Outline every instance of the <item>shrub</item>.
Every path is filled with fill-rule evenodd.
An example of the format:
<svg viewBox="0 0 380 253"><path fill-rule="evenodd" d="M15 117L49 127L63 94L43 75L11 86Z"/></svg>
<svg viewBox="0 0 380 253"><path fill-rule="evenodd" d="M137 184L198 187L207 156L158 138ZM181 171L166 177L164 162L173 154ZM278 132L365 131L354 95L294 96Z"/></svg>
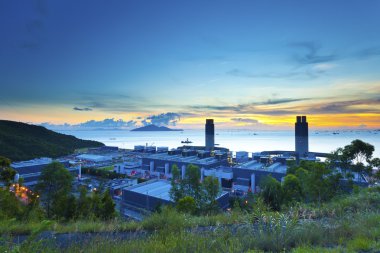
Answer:
<svg viewBox="0 0 380 253"><path fill-rule="evenodd" d="M185 197L180 199L177 204L176 207L179 212L187 213L190 214L194 214L196 211L196 204L194 198L189 196L187 196Z"/></svg>
<svg viewBox="0 0 380 253"><path fill-rule="evenodd" d="M189 224L187 220L185 215L181 213L179 213L173 208L169 206L163 207L161 213L154 213L143 221L142 224L143 228L150 230L162 230L166 231L177 232L184 228Z"/></svg>

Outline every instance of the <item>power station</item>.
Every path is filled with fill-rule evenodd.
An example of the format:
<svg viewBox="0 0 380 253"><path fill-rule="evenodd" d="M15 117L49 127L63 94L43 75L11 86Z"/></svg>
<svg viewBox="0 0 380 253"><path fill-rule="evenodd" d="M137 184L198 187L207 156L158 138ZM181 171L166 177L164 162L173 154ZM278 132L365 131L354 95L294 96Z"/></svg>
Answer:
<svg viewBox="0 0 380 253"><path fill-rule="evenodd" d="M299 158L303 158L308 156L309 149L308 138L308 123L306 117L307 116L298 116L296 117L295 130L295 152L297 157Z"/></svg>

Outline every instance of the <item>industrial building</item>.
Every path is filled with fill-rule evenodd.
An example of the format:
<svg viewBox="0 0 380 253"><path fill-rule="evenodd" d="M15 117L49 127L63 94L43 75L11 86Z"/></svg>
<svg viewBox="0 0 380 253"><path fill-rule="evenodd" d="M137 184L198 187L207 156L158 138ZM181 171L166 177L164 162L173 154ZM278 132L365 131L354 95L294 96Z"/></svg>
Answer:
<svg viewBox="0 0 380 253"><path fill-rule="evenodd" d="M211 176L214 177L218 178L219 184L220 186L221 184L222 188L226 188L231 189L233 184L233 168L224 166L221 166L221 167L205 169L201 169L201 181L203 181L205 177Z"/></svg>
<svg viewBox="0 0 380 253"><path fill-rule="evenodd" d="M83 161L96 163L103 162L107 162L112 161L113 158L110 156L101 155L93 154L81 154L76 157L77 159Z"/></svg>
<svg viewBox="0 0 380 253"><path fill-rule="evenodd" d="M206 120L205 131L205 146L185 146L170 150L168 152L156 153L142 157L142 164L141 169L149 174L149 177L153 175L159 178L171 178L171 171L173 164L177 165L184 179L187 166L191 164L199 167L201 176L200 180L203 181L205 177L210 176L218 178L220 184L223 188L230 189L235 193L259 192L262 179L269 175L281 182L286 175L288 160L309 160L316 161L318 157L325 157L329 154L321 153L309 152L308 137L308 124L306 116L297 116L295 126L295 151L266 151L255 153L250 157L248 152L244 151L237 151L234 161L232 161L232 153L226 148L215 147L214 135L215 131L214 126L214 122L211 118ZM366 183L364 178L358 175L354 182L361 185ZM141 146L136 146L145 151L147 147Z"/></svg>
<svg viewBox="0 0 380 253"><path fill-rule="evenodd" d="M232 190L239 192L251 192L255 193L260 191L260 187L259 187L261 180L267 176L271 176L279 181L282 181L282 178L285 177L287 168L286 164L284 162L278 161L271 163L266 162L268 158L266 155L262 157L256 157L256 160L252 160L237 166L233 168L233 185Z"/></svg>
<svg viewBox="0 0 380 253"><path fill-rule="evenodd" d="M22 183L27 186L31 186L36 185L43 169L48 165L53 162L53 158L40 158L38 159L29 160L27 161L15 162L11 164L11 168L12 168L16 171L19 178L23 178L24 182ZM72 173L76 176L80 173L80 166L71 166L70 162L66 160L62 161L58 160L57 161L63 164L65 168L66 168Z"/></svg>
<svg viewBox="0 0 380 253"><path fill-rule="evenodd" d="M123 189L122 198L124 205L130 208L153 210L160 205L173 205L174 203L171 199L169 194L171 187L170 181L164 180L151 180L146 182L133 186ZM221 208L227 208L229 204L229 192L222 191L220 195L216 200Z"/></svg>
<svg viewBox="0 0 380 253"><path fill-rule="evenodd" d="M235 161L238 163L247 162L249 160L248 153L249 152L243 151L237 151L236 153L236 157Z"/></svg>
<svg viewBox="0 0 380 253"><path fill-rule="evenodd" d="M296 117L295 130L295 150L297 158L304 158L308 156L309 149L308 136L308 123L306 117L307 116L298 116Z"/></svg>
<svg viewBox="0 0 380 253"><path fill-rule="evenodd" d="M135 145L134 148L134 152L147 153L154 153L159 152L157 153L166 152L168 151L168 147L160 147L144 145Z"/></svg>
<svg viewBox="0 0 380 253"><path fill-rule="evenodd" d="M147 156L142 158L142 169L148 171L152 175L160 176L171 177L171 170L173 165L177 165L181 171L183 176L185 175L185 171L187 166L191 164L197 166L201 169L208 169L217 167L227 165L227 153L220 153L220 155L215 156L211 156L211 153L203 150L198 151L193 149L176 149L170 151L167 153L158 153Z"/></svg>
<svg viewBox="0 0 380 253"><path fill-rule="evenodd" d="M119 150L120 149L116 146L103 146L99 147L93 148L88 148L88 152L91 153L96 154L100 153L113 152L118 152Z"/></svg>
<svg viewBox="0 0 380 253"><path fill-rule="evenodd" d="M137 160L133 160L125 161L122 163L121 163L114 165L114 172L121 174L125 174L129 176L133 176L138 173L143 173L142 169L141 168L142 166L141 159Z"/></svg>
<svg viewBox="0 0 380 253"><path fill-rule="evenodd" d="M122 193L122 190L131 186L139 184L137 179L131 179L125 178L123 179L115 179L110 182L107 186L109 189L111 196L115 198L120 197L121 197Z"/></svg>

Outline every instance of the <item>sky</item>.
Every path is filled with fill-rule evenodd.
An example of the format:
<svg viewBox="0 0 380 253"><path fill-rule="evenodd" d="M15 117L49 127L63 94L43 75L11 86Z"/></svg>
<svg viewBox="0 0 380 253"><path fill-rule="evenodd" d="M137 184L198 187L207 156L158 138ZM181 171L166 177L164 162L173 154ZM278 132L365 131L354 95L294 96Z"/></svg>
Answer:
<svg viewBox="0 0 380 253"><path fill-rule="evenodd" d="M189 1L103 0L59 1L37 0L0 0L0 119L55 125L113 124L131 127L153 123L184 128L203 128L205 118L214 118L221 128L282 129L293 127L296 115L307 115L311 127L319 128L380 128L380 0L293 1L247 0Z"/></svg>

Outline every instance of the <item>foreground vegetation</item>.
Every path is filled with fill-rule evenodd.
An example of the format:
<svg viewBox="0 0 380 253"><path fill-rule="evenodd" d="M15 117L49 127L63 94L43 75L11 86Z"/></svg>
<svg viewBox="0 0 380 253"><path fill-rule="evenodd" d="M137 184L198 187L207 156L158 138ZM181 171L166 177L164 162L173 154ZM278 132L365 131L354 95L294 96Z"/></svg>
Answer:
<svg viewBox="0 0 380 253"><path fill-rule="evenodd" d="M293 252L375 252L380 250L380 188L371 188L362 190L353 194L338 198L318 206L312 204L300 205L278 212L270 211L260 198L256 198L249 206L235 206L230 212L207 216L195 216L179 212L172 208L165 208L159 213L154 214L142 222L135 222L121 221L117 218L109 222L84 220L80 221L63 223L45 220L41 222L26 222L22 224L14 220L3 221L0 225L3 241L0 247L0 251L13 250L18 249L22 252L42 251L47 252L191 252ZM131 240L118 240L113 237L94 236L91 240L80 244L72 244L68 247L63 249L54 245L53 241L44 241L32 240L16 245L9 241L15 233L28 232L31 236L47 230L57 233L75 232L126 231L148 231L148 236Z"/></svg>
<svg viewBox="0 0 380 253"><path fill-rule="evenodd" d="M4 156L14 161L27 160L42 157L50 157L54 158L71 154L77 149L83 148L104 146L104 144L99 142L79 139L73 136L57 133L40 126L31 125L12 121L0 120L0 156Z"/></svg>

